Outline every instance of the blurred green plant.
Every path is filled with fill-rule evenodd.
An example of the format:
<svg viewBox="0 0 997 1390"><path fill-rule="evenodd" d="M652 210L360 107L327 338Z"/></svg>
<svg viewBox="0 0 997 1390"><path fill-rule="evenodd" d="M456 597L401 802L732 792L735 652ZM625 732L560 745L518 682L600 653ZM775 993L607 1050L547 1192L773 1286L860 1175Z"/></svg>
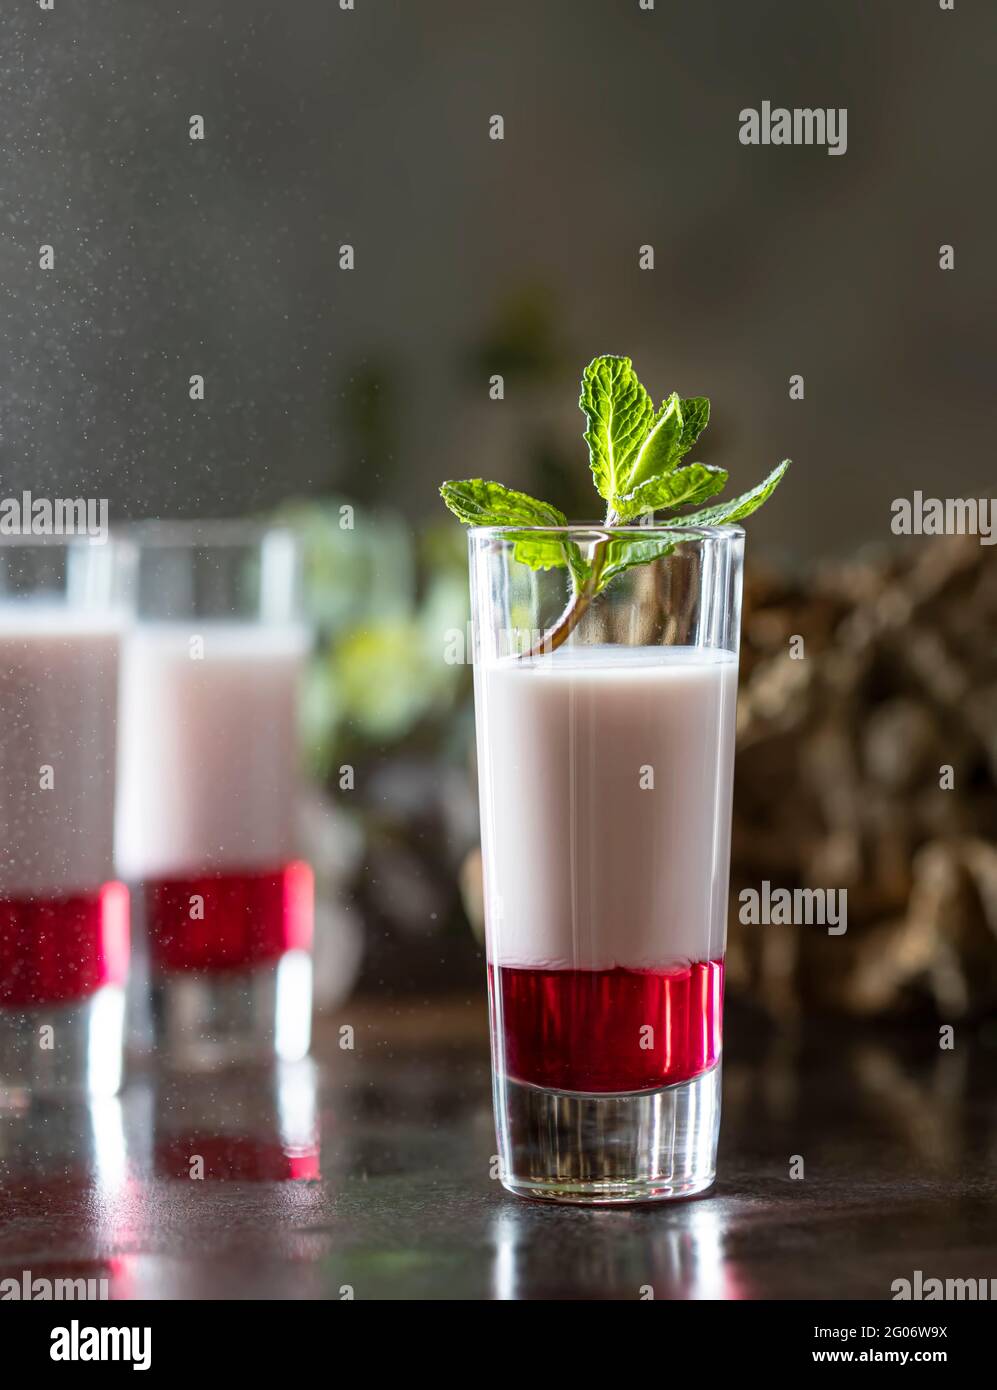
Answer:
<svg viewBox="0 0 997 1390"><path fill-rule="evenodd" d="M367 512L333 498L316 502L296 501L281 508L276 518L296 532L303 547L306 610L317 631L316 651L306 679L303 709L304 739L314 774L327 780L341 761L358 748L403 744L423 728L442 725L469 691L469 666L451 659L455 633L464 638L469 617L466 551L463 535L444 522L431 524L415 534L403 516L389 511ZM446 742L437 729L436 742Z"/></svg>

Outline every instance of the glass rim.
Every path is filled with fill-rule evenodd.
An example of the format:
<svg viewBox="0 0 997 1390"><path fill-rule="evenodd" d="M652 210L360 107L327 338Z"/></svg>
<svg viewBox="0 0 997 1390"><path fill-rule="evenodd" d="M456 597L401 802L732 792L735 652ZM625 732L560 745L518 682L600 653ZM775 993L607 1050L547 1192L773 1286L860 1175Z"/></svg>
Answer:
<svg viewBox="0 0 997 1390"><path fill-rule="evenodd" d="M594 540L619 536L628 539L671 537L681 540L734 540L745 537L745 529L738 525L702 526L657 524L653 525L589 523L580 522L546 526L526 525L493 525L469 527L468 536L500 539L514 539L525 534L575 538L583 537Z"/></svg>
<svg viewBox="0 0 997 1390"><path fill-rule="evenodd" d="M178 518L162 520L155 518L141 518L119 523L109 533L111 538L124 539L139 547L168 549L230 547L248 546L256 544L271 536L285 536L296 540L296 532L285 523L243 518L191 519Z"/></svg>

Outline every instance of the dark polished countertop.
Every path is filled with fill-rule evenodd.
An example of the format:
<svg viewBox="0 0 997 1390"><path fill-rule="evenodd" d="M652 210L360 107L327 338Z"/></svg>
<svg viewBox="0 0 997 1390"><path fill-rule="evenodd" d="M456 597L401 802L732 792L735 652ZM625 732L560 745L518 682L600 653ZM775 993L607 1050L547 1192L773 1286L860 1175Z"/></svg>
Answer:
<svg viewBox="0 0 997 1390"><path fill-rule="evenodd" d="M997 1278L997 1109L993 1103L997 1036L984 1030L957 1029L955 1050L939 1051L937 1026L927 1024L901 1034L838 1025L791 1037L734 1014L728 1027L719 1181L710 1194L687 1202L634 1208L581 1209L518 1201L488 1176L494 1142L482 999L354 1004L318 1031L314 1061L273 1074L168 1080L138 1072L119 1100L0 1117L0 1277L108 1278L111 1298L355 1298L640 1298L649 1285L657 1298L890 1298L892 1281L913 1276ZM803 1180L789 1177L794 1154L803 1159ZM355 1048L341 1047L343 1025L354 1029Z"/></svg>

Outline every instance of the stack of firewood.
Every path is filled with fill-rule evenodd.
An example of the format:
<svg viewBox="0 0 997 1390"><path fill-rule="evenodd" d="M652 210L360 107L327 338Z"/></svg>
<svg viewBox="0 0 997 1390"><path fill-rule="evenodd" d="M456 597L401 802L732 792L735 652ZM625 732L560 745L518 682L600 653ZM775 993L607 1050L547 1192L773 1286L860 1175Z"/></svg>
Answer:
<svg viewBox="0 0 997 1390"><path fill-rule="evenodd" d="M931 1007L945 1020L997 1007L997 553L974 538L952 537L829 568L804 585L754 568L746 582L738 724L728 976L731 994L749 996L780 1017L805 1009L832 1009L868 1016ZM847 932L831 936L821 926L743 925L738 894L766 881L774 887L847 890Z"/></svg>

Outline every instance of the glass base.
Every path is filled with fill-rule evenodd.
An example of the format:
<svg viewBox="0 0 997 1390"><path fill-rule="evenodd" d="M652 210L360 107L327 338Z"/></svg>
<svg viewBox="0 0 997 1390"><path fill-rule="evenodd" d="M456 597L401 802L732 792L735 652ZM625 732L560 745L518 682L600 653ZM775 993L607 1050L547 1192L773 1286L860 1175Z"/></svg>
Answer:
<svg viewBox="0 0 997 1390"><path fill-rule="evenodd" d="M658 1090L620 1094L587 1094L550 1090L496 1076L494 1084L502 1184L508 1191L523 1197L578 1204L621 1204L676 1199L691 1196L708 1188L715 1179L720 1112L721 1068L719 1064L692 1080Z"/></svg>
<svg viewBox="0 0 997 1390"><path fill-rule="evenodd" d="M120 1088L122 1077L125 992L121 985L107 984L87 997L67 1003L22 1007L0 1007L0 1111L28 1108L34 1098L113 1096Z"/></svg>
<svg viewBox="0 0 997 1390"><path fill-rule="evenodd" d="M307 1055L310 1045L312 998L312 962L309 952L292 949L278 960L238 971L190 971L154 976L150 985L154 1057L173 1069L197 1071L250 1063L265 1063L275 1060L298 1061Z"/></svg>

